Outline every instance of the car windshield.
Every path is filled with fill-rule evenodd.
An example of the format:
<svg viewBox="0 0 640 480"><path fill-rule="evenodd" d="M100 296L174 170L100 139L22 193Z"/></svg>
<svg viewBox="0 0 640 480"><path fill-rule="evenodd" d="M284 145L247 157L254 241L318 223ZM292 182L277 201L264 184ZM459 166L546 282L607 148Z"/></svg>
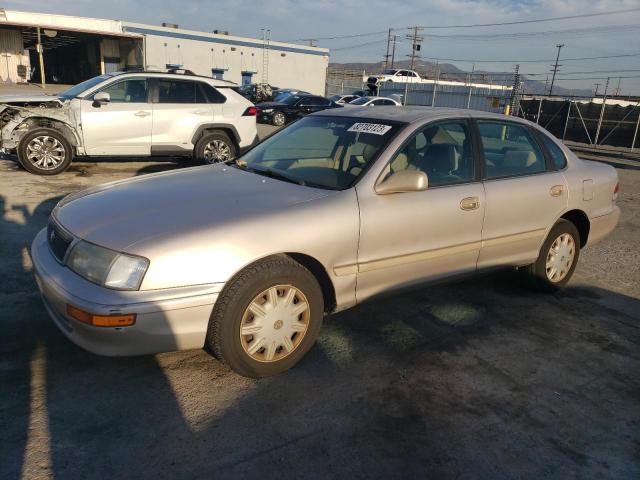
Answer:
<svg viewBox="0 0 640 480"><path fill-rule="evenodd" d="M383 75L394 75L398 70L393 69L383 70Z"/></svg>
<svg viewBox="0 0 640 480"><path fill-rule="evenodd" d="M342 190L350 187L377 157L399 130L403 123L371 119L327 116L309 116L276 133L238 159L236 163L238 167L263 175L307 186L335 190Z"/></svg>
<svg viewBox="0 0 640 480"><path fill-rule="evenodd" d="M350 102L349 103L353 105L363 105L370 101L371 99L368 97L361 97L356 99L355 99Z"/></svg>
<svg viewBox="0 0 640 480"><path fill-rule="evenodd" d="M58 94L58 98L65 100L69 99L74 98L82 93L87 90L113 77L112 75L106 74L89 79L78 84Z"/></svg>

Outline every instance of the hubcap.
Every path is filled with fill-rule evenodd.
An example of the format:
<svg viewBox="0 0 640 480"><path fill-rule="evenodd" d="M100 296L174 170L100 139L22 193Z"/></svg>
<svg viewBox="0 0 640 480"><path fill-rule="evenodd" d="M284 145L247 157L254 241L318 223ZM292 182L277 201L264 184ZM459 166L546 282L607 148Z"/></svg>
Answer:
<svg viewBox="0 0 640 480"><path fill-rule="evenodd" d="M204 148L204 158L207 163L211 163L222 162L230 159L231 151L229 145L225 142L221 140L213 140L207 143Z"/></svg>
<svg viewBox="0 0 640 480"><path fill-rule="evenodd" d="M63 144L55 138L50 136L37 136L30 141L27 146L27 159L34 165L41 169L48 170L54 169L60 165L65 159L65 149Z"/></svg>
<svg viewBox="0 0 640 480"><path fill-rule="evenodd" d="M548 279L552 282L556 283L562 281L568 273L573 263L575 255L575 242L572 236L568 233L564 233L555 239L550 248L547 255L546 268L546 274Z"/></svg>
<svg viewBox="0 0 640 480"><path fill-rule="evenodd" d="M275 113L273 121L274 125L279 126L283 125L285 120L285 118L283 114L281 113Z"/></svg>
<svg viewBox="0 0 640 480"><path fill-rule="evenodd" d="M310 311L308 301L301 291L290 285L277 285L264 290L251 301L245 310L240 327L240 338L243 349L252 359L262 362L276 362L291 354L301 343L309 327Z"/></svg>

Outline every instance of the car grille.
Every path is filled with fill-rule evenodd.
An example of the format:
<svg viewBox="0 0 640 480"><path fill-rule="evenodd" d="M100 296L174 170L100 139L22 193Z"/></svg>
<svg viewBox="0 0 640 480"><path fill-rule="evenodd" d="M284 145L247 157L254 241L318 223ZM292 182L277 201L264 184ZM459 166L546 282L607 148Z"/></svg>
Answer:
<svg viewBox="0 0 640 480"><path fill-rule="evenodd" d="M53 218L50 218L47 228L47 240L51 251L60 262L63 262L68 249L73 240L73 236L64 230L57 224Z"/></svg>

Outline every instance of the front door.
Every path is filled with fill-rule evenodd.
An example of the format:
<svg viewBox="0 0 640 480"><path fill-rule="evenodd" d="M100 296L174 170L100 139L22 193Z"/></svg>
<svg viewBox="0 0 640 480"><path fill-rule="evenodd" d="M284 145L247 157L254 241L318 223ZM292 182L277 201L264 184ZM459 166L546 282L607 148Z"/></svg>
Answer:
<svg viewBox="0 0 640 480"><path fill-rule="evenodd" d="M470 123L466 120L452 120L428 125L411 138L384 170L383 177L404 170L418 170L427 173L430 185L425 191L379 195L372 192L362 192L357 188L360 205L361 231L358 258L357 296L358 302L387 289L475 270L480 247L482 225L485 206L484 190L478 173L470 135Z"/></svg>
<svg viewBox="0 0 640 480"><path fill-rule="evenodd" d="M478 120L478 129L483 146L485 173L486 208L482 239L483 244L478 263L478 268L506 265L521 265L532 263L537 258L539 249L549 229L566 208L568 197L567 184L563 173L555 170L551 162L547 162L540 146L526 126L506 121Z"/></svg>
<svg viewBox="0 0 640 480"><path fill-rule="evenodd" d="M110 94L110 102L98 104L93 99L94 94L87 98L81 100L81 114L83 138L87 155L149 155L151 142L152 114L152 106L149 99L148 79L141 77L135 77L124 80L116 81L99 91Z"/></svg>

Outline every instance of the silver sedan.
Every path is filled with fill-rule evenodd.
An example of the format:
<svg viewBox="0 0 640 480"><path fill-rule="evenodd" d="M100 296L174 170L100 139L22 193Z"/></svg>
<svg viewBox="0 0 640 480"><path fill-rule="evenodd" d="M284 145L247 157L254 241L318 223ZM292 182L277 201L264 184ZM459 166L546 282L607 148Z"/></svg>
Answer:
<svg viewBox="0 0 640 480"><path fill-rule="evenodd" d="M535 286L551 291L568 283L582 249L611 233L619 219L617 174L611 166L581 160L539 126L516 118L467 110L385 107L357 107L313 114L278 132L235 161L224 165L198 167L111 183L68 196L55 207L48 226L33 240L32 253L37 280L48 312L64 334L81 347L102 355L133 355L202 347L240 374L258 377L280 373L296 364L316 342L324 315L353 306L385 291L499 267L517 267L527 273Z"/></svg>

